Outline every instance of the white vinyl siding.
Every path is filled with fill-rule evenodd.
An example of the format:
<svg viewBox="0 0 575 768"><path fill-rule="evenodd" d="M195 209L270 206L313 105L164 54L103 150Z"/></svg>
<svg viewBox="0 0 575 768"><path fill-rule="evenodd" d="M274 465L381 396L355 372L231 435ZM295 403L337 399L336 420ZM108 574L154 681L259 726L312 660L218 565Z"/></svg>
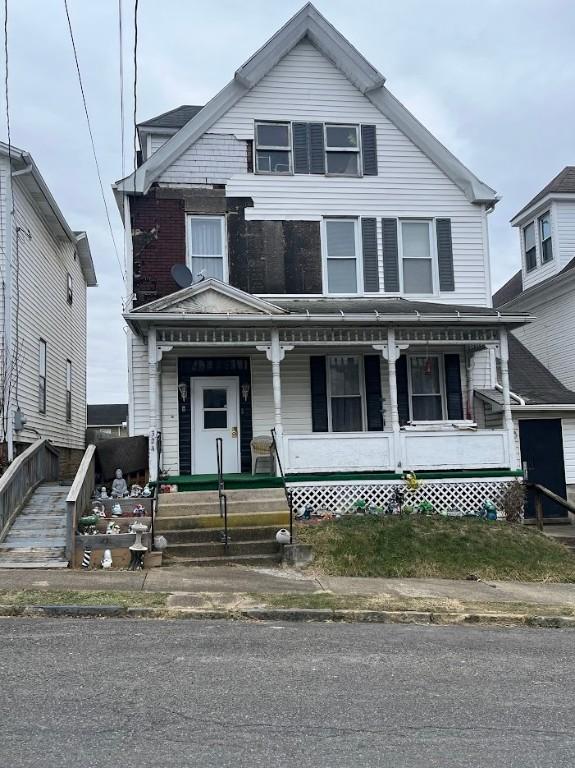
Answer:
<svg viewBox="0 0 575 768"><path fill-rule="evenodd" d="M232 135L216 135L211 132L201 137L195 144L190 147L161 175L159 182L166 184L225 184L233 174L244 174L247 170L247 146L245 141L240 141Z"/></svg>
<svg viewBox="0 0 575 768"><path fill-rule="evenodd" d="M179 475L179 429L178 406L178 376L177 355L164 355L161 364L161 413L162 435L162 467L172 475Z"/></svg>
<svg viewBox="0 0 575 768"><path fill-rule="evenodd" d="M561 269L569 263L575 256L575 201L555 201L552 207L552 227L554 222L554 230L556 234L556 238L554 244L554 257L558 264L558 269Z"/></svg>
<svg viewBox="0 0 575 768"><path fill-rule="evenodd" d="M131 353L131 375L132 381L130 389L130 395L132 399L132 415L129 424L130 436L147 434L150 428L149 417L149 380L148 349L146 341L138 336L132 334ZM130 354L130 344L127 350ZM128 329L129 334L133 333Z"/></svg>
<svg viewBox="0 0 575 768"><path fill-rule="evenodd" d="M423 218L446 217L451 218L456 291L437 294L444 302L489 306L491 293L488 278L485 212L481 206L471 204L460 189L365 97L309 41L302 41L265 77L209 129L209 134L205 135L164 173L161 180L182 183L226 183L226 195L230 197L252 197L255 206L245 211L248 220L320 220L326 216L370 216L377 218L378 248L381 263L381 217L408 217ZM378 175L369 177L325 176L309 174L278 176L247 173L245 161L245 142L254 140L254 120L321 122L328 124L370 124L376 126L378 164ZM242 148L243 165L240 169L233 154L224 162L223 153L211 154L211 143L216 133L226 146L232 141ZM192 162L198 152L202 158L201 163Z"/></svg>
<svg viewBox="0 0 575 768"><path fill-rule="evenodd" d="M14 194L16 214L16 225L20 228L18 248L19 264L19 307L16 306L15 276L13 272L12 339L14 344L19 341L20 370L18 392L18 404L27 420L25 429L18 435L18 440L33 442L40 435L51 440L56 446L83 449L85 445L86 405L86 284L73 244L63 237L56 239L39 214L36 206L16 176L14 180ZM39 383L38 346L40 337L47 342L47 408L45 414L40 413L38 407ZM72 362L73 377L71 422L66 422L66 359ZM71 275L74 288L73 304L68 303L66 294L67 274ZM13 233L13 264L15 259L16 237ZM18 308L18 333L16 333L16 312Z"/></svg>
<svg viewBox="0 0 575 768"><path fill-rule="evenodd" d="M565 469L565 478L567 484L575 484L575 417L562 418L562 425L563 445Z"/></svg>

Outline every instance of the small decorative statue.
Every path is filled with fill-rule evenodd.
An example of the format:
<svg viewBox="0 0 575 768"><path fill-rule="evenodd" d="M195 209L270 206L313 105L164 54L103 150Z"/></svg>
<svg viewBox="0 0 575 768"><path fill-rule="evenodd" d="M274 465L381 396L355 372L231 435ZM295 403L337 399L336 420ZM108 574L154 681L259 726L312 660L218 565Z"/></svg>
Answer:
<svg viewBox="0 0 575 768"><path fill-rule="evenodd" d="M106 499L110 498L108 496L106 487L103 486L101 489L100 495L100 499Z"/></svg>
<svg viewBox="0 0 575 768"><path fill-rule="evenodd" d="M148 531L148 526L138 521L137 521L130 526L130 532L136 534L136 538L134 543L129 548L132 554L128 570L133 570L133 571L142 569L144 554L147 550L147 548L142 542L142 534Z"/></svg>
<svg viewBox="0 0 575 768"><path fill-rule="evenodd" d="M122 469L118 468L115 472L115 478L112 484L112 489L111 494L112 498L122 498L128 495L128 489L126 481L123 477Z"/></svg>
<svg viewBox="0 0 575 768"><path fill-rule="evenodd" d="M120 528L118 524L113 521L110 521L107 526L106 530L106 534L109 535L115 535L120 533Z"/></svg>
<svg viewBox="0 0 575 768"><path fill-rule="evenodd" d="M276 534L276 541L280 544L284 545L285 544L289 544L291 539L289 531L286 529L279 529Z"/></svg>
<svg viewBox="0 0 575 768"><path fill-rule="evenodd" d="M86 570L90 568L91 560L91 548L87 547L86 547L84 549L81 567Z"/></svg>
<svg viewBox="0 0 575 768"><path fill-rule="evenodd" d="M131 487L130 493L130 497L135 498L141 497L143 492L143 488L140 485L134 484Z"/></svg>
<svg viewBox="0 0 575 768"><path fill-rule="evenodd" d="M135 517L141 517L145 516L146 512L145 507L141 504L137 504L134 508L132 512L132 516Z"/></svg>
<svg viewBox="0 0 575 768"><path fill-rule="evenodd" d="M92 514L97 516L101 518L106 518L106 512L105 507L100 501L96 501L92 503Z"/></svg>
<svg viewBox="0 0 575 768"><path fill-rule="evenodd" d="M102 568L107 569L111 568L113 563L112 557L110 549L106 549L102 558L101 563Z"/></svg>
<svg viewBox="0 0 575 768"><path fill-rule="evenodd" d="M122 516L122 509L121 504L117 503L113 505L112 510L112 517L118 517Z"/></svg>
<svg viewBox="0 0 575 768"><path fill-rule="evenodd" d="M142 496L145 497L149 497L152 495L152 491L149 485L150 484L146 484L142 492Z"/></svg>

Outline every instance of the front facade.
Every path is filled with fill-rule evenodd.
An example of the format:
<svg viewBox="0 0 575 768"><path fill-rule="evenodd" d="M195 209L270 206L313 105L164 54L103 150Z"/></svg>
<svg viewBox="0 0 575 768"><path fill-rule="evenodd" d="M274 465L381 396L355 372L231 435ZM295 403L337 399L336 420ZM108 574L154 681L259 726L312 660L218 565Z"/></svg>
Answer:
<svg viewBox="0 0 575 768"><path fill-rule="evenodd" d="M63 474L69 474L80 459L85 445L86 381L86 309L87 287L97 285L86 232L72 232L29 154L11 146L11 163L7 145L0 144L0 193L2 257L1 262L4 284L1 309L2 317L0 382L1 442L7 445L7 460L39 437L47 438L60 449Z"/></svg>
<svg viewBox="0 0 575 768"><path fill-rule="evenodd" d="M211 474L216 470L215 438L223 438L225 472L251 472L251 438L275 433L284 471L294 480L316 477L398 475L407 470L459 473L508 476L518 468L513 436L507 370L507 330L527 321L527 313L500 313L491 309L487 216L498 197L437 142L386 89L383 77L309 4L238 71L229 85L204 107L183 106L139 126L144 163L114 188L125 220L133 301L125 315L129 328L130 434L150 434L150 474L159 467L170 475ZM474 389L492 386L496 356L500 359L506 420L500 429L477 428Z"/></svg>

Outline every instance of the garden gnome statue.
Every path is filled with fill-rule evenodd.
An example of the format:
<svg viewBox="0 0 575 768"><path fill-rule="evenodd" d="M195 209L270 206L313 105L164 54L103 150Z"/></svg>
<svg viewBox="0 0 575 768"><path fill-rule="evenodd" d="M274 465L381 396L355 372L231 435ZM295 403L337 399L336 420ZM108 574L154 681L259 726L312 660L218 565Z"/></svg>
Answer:
<svg viewBox="0 0 575 768"><path fill-rule="evenodd" d="M128 495L128 489L126 481L123 477L122 470L118 468L115 472L115 478L112 484L112 490L111 492L112 498L122 498Z"/></svg>

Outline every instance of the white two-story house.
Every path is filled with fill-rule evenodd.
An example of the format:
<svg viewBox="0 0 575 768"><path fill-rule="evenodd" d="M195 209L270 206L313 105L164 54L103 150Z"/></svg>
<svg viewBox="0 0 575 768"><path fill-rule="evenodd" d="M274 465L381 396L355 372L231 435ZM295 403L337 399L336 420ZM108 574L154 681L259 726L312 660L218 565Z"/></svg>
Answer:
<svg viewBox="0 0 575 768"><path fill-rule="evenodd" d="M499 198L434 138L388 90L383 76L309 3L236 71L230 83L205 106L182 106L139 125L143 161L134 173L114 186L125 224L131 299L127 309L130 433L150 435L150 476L158 466L185 488L192 479L216 473L216 438L222 438L225 473L251 473L251 439L274 431L283 468L293 486L339 499L353 491L375 499L408 469L452 489L466 483L474 503L497 493L496 483L506 481L520 468L513 437L507 369L507 332L528 320L528 313L492 310L487 218ZM495 357L500 359L505 419L501 428L477 428L474 389L493 386Z"/></svg>
<svg viewBox="0 0 575 768"><path fill-rule="evenodd" d="M9 462L19 453L39 438L49 439L59 450L61 476L72 478L84 453L86 418L86 320L87 288L97 284L87 234L71 230L32 157L28 152L0 143L0 263L2 286L0 305L2 324L0 332L0 440L3 461Z"/></svg>
<svg viewBox="0 0 575 768"><path fill-rule="evenodd" d="M504 312L528 312L536 318L533 322L515 329L511 361L512 389L517 397L512 398L512 410L518 424L522 458L529 470L529 479L543 484L561 496L575 500L575 393L575 313L575 167L567 166L514 216L510 223L518 230L520 248L521 268L493 296L494 306ZM556 516L566 515L565 510L546 502Z"/></svg>

